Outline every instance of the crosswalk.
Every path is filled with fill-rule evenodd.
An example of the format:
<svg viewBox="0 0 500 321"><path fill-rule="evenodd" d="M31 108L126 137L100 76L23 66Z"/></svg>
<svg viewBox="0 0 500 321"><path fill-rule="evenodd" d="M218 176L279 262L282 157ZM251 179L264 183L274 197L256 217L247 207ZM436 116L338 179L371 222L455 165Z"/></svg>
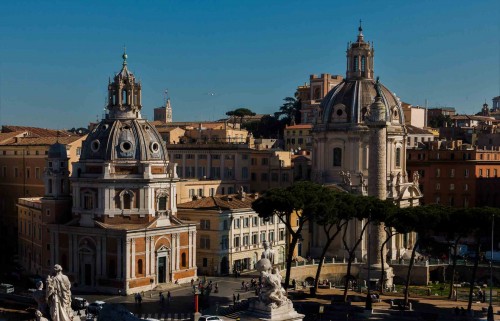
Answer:
<svg viewBox="0 0 500 321"><path fill-rule="evenodd" d="M148 319L146 318L154 319L162 321L183 321L194 320L193 313L165 313L161 312L159 313L153 313L133 314L137 317L143 319Z"/></svg>

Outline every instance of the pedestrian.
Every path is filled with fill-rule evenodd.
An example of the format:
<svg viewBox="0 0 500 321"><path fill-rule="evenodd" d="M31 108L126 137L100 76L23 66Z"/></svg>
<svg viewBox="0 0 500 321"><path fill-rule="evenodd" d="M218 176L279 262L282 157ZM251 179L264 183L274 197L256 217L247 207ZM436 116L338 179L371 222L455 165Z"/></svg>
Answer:
<svg viewBox="0 0 500 321"><path fill-rule="evenodd" d="M236 302L236 297L234 293L233 294L233 306Z"/></svg>
<svg viewBox="0 0 500 321"><path fill-rule="evenodd" d="M138 305L138 293L135 293L134 297L136 305L137 303Z"/></svg>
<svg viewBox="0 0 500 321"><path fill-rule="evenodd" d="M169 304L172 300L172 296L169 290L167 293L167 300Z"/></svg>
<svg viewBox="0 0 500 321"><path fill-rule="evenodd" d="M160 303L163 307L164 303L164 296L161 292L160 294Z"/></svg>
<svg viewBox="0 0 500 321"><path fill-rule="evenodd" d="M237 297L237 301L240 301L240 295L238 292Z"/></svg>
<svg viewBox="0 0 500 321"><path fill-rule="evenodd" d="M141 294L138 293L138 304L141 305L142 303L142 298Z"/></svg>
<svg viewBox="0 0 500 321"><path fill-rule="evenodd" d="M192 280L189 282L191 282L191 286L193 286L194 282L194 279L190 279Z"/></svg>
<svg viewBox="0 0 500 321"><path fill-rule="evenodd" d="M245 287L245 281L242 281L241 284L241 289L243 290Z"/></svg>

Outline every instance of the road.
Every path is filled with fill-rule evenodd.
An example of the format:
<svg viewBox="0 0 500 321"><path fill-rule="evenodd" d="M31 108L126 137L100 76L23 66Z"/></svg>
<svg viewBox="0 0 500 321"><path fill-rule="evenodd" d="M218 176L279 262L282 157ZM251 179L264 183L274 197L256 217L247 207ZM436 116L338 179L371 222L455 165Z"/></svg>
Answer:
<svg viewBox="0 0 500 321"><path fill-rule="evenodd" d="M123 305L130 311L135 314L174 313L194 313L194 299L193 290L190 284L187 284L166 286L161 290L156 290L144 292L142 303L139 305L135 303L134 295L121 296L115 295L81 294L73 293L74 296L83 297L90 303L97 300L104 301L108 303L119 303ZM255 295L254 291L245 291L241 289L241 281L249 282L253 276L246 276L244 275L238 278L230 277L206 277L207 282L218 283L219 293L212 292L209 297L209 300L202 309L203 314L216 314L216 306L226 306L233 303L233 294L241 299L246 299ZM160 305L159 294L161 291L165 297L165 303ZM170 291L172 299L170 303L167 302L167 291Z"/></svg>

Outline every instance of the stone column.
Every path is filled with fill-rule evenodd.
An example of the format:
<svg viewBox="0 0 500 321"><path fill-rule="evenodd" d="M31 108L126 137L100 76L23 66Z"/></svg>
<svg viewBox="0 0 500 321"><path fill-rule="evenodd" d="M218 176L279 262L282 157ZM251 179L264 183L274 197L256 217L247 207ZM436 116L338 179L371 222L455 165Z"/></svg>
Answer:
<svg viewBox="0 0 500 321"><path fill-rule="evenodd" d="M369 148L370 148L369 157L368 182L368 195L382 200L386 200L387 184L387 131L386 110L381 97L378 94L374 102L370 107L370 114L367 120L367 124L370 129ZM370 265L369 269L375 273L369 278L379 278L379 272L381 268L381 257L380 248L385 239L385 232L383 224L370 224L369 229L370 236L369 241L369 253ZM392 284L392 273L389 269L386 261L383 267L386 269L387 285ZM385 257L386 249L383 254Z"/></svg>
<svg viewBox="0 0 500 321"><path fill-rule="evenodd" d="M150 250L150 241L151 237L149 236L148 235L145 239L145 275L148 276L150 275L150 267L149 269L150 263L150 254L149 256Z"/></svg>
<svg viewBox="0 0 500 321"><path fill-rule="evenodd" d="M152 235L150 238L150 260L150 275L155 275L156 273L155 268L156 264L155 255L155 249L154 238Z"/></svg>
<svg viewBox="0 0 500 321"><path fill-rule="evenodd" d="M176 233L176 250L175 248L176 254L176 270L179 270L180 266L180 233Z"/></svg>
<svg viewBox="0 0 500 321"><path fill-rule="evenodd" d="M131 239L131 248L130 261L131 265L130 268L130 278L135 278L135 239Z"/></svg>
<svg viewBox="0 0 500 321"><path fill-rule="evenodd" d="M171 234L171 253L172 269L174 272L177 268L176 269L177 264L176 262L177 258L176 256L177 252L176 250L177 248L177 234Z"/></svg>
<svg viewBox="0 0 500 321"><path fill-rule="evenodd" d="M192 267L196 267L196 232L197 234L196 230L193 230L193 242L192 259Z"/></svg>
<svg viewBox="0 0 500 321"><path fill-rule="evenodd" d="M188 268L191 268L193 264L192 265L193 249L193 233L194 232L190 231L188 233L188 249L189 253L188 260Z"/></svg>

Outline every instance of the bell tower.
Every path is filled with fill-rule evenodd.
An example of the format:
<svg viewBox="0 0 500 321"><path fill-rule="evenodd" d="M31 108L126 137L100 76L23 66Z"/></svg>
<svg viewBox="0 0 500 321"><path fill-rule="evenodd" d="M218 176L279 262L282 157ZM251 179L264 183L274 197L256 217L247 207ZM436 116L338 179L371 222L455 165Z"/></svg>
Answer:
<svg viewBox="0 0 500 321"><path fill-rule="evenodd" d="M373 79L373 63L374 53L373 44L364 41L363 31L360 19L360 24L358 29L359 33L358 34L357 41L353 43L349 42L346 54L347 58L347 63L346 80L357 79Z"/></svg>
<svg viewBox="0 0 500 321"><path fill-rule="evenodd" d="M107 108L109 112L106 119L141 119L140 110L142 109L141 90L141 82L136 82L135 77L128 69L127 64L127 59L128 57L125 51L122 56L123 59L122 68L120 72L114 76L113 83L109 79L108 90L108 101Z"/></svg>
<svg viewBox="0 0 500 321"><path fill-rule="evenodd" d="M70 193L68 161L67 151L66 150L66 146L57 142L50 146L46 163L47 167L44 173L45 197L56 199L69 197Z"/></svg>

